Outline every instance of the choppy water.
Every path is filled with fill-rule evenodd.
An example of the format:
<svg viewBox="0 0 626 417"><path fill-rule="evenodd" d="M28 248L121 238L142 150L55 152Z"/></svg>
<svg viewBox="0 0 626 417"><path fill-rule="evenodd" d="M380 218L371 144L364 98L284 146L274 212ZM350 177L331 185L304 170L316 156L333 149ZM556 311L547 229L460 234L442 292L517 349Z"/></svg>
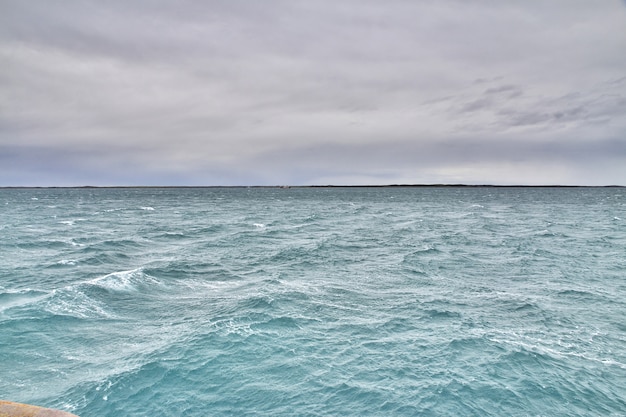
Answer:
<svg viewBox="0 0 626 417"><path fill-rule="evenodd" d="M0 190L0 398L64 409L86 417L141 416L553 416L626 415L626 190L617 188L294 188L290 189L46 189Z"/></svg>

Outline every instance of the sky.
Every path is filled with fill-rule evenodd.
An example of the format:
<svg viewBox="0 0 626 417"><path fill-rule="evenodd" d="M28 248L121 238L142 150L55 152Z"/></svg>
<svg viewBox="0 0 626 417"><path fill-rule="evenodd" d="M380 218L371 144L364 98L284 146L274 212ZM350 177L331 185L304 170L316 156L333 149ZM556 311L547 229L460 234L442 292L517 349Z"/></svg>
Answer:
<svg viewBox="0 0 626 417"><path fill-rule="evenodd" d="M181 0L63 0L0 0L0 186L220 185L506 184L626 185L626 2L617 0Z"/></svg>

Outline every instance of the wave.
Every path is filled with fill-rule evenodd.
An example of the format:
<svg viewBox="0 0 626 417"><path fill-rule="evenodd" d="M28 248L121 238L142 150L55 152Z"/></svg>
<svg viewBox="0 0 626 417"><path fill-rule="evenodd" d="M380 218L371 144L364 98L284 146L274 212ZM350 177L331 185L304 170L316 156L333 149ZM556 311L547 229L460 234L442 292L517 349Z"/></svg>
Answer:
<svg viewBox="0 0 626 417"><path fill-rule="evenodd" d="M0 313L13 308L20 307L35 303L44 299L49 294L48 292L34 289L27 288L25 289L0 289Z"/></svg>
<svg viewBox="0 0 626 417"><path fill-rule="evenodd" d="M142 267L134 269L123 271L117 271L85 282L85 285L92 285L106 290L120 292L130 292L155 286L156 285L160 285L160 282L155 278L144 273Z"/></svg>
<svg viewBox="0 0 626 417"><path fill-rule="evenodd" d="M405 255L405 258L422 257L420 256L431 255L435 255L440 254L443 252L440 250L432 245L426 245L422 248L417 250L413 250L412 252L407 255Z"/></svg>
<svg viewBox="0 0 626 417"><path fill-rule="evenodd" d="M0 311L14 310L19 309L15 314L19 317L43 318L48 314L55 316L71 317L79 319L110 318L116 318L114 311L116 301L105 294L137 293L153 291L161 283L155 278L144 274L141 267L131 270L119 271L64 287L48 291L30 289L15 291L8 290L0 294Z"/></svg>
<svg viewBox="0 0 626 417"><path fill-rule="evenodd" d="M519 362L521 357L525 360L533 358L542 358L545 360L558 360L567 357L579 358L588 364L593 367L593 363L611 367L614 366L626 370L626 364L617 359L602 355L602 351L597 351L592 345L586 346L575 340L568 342L553 338L546 334L542 337L532 336L521 333L509 331L503 331L487 336L490 341L497 343L501 346L505 347L506 351L505 355L502 360L506 360L514 362ZM586 347L595 349L593 351L586 349Z"/></svg>
<svg viewBox="0 0 626 417"><path fill-rule="evenodd" d="M55 316L70 317L78 319L111 318L115 318L115 315L108 311L105 303L90 296L78 288L72 287L59 290L55 290L48 296L45 299L41 306L44 311Z"/></svg>

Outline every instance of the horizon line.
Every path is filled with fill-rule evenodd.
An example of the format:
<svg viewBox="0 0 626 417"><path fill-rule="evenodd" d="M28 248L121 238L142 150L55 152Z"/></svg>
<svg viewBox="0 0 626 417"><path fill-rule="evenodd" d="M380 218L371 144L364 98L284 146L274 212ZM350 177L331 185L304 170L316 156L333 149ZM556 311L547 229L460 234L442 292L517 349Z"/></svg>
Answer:
<svg viewBox="0 0 626 417"><path fill-rule="evenodd" d="M97 188L108 189L153 188L276 188L280 189L297 188L376 188L399 187L413 188L426 187L440 188L449 187L490 188L625 188L626 185L619 185L615 184L605 185L575 185L553 184L487 184L443 183L430 183L428 184L368 184L364 185L350 184L328 184L298 185L85 185L63 186L0 186L0 189L99 189Z"/></svg>

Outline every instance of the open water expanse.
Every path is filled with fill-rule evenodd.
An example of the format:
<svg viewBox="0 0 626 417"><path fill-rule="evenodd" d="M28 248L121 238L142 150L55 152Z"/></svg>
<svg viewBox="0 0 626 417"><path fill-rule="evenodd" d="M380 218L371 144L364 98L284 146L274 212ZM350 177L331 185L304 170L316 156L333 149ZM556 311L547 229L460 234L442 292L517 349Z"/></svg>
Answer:
<svg viewBox="0 0 626 417"><path fill-rule="evenodd" d="M0 189L0 398L63 409L85 417L166 416L626 416L626 190L621 188L389 188L45 189Z"/></svg>

